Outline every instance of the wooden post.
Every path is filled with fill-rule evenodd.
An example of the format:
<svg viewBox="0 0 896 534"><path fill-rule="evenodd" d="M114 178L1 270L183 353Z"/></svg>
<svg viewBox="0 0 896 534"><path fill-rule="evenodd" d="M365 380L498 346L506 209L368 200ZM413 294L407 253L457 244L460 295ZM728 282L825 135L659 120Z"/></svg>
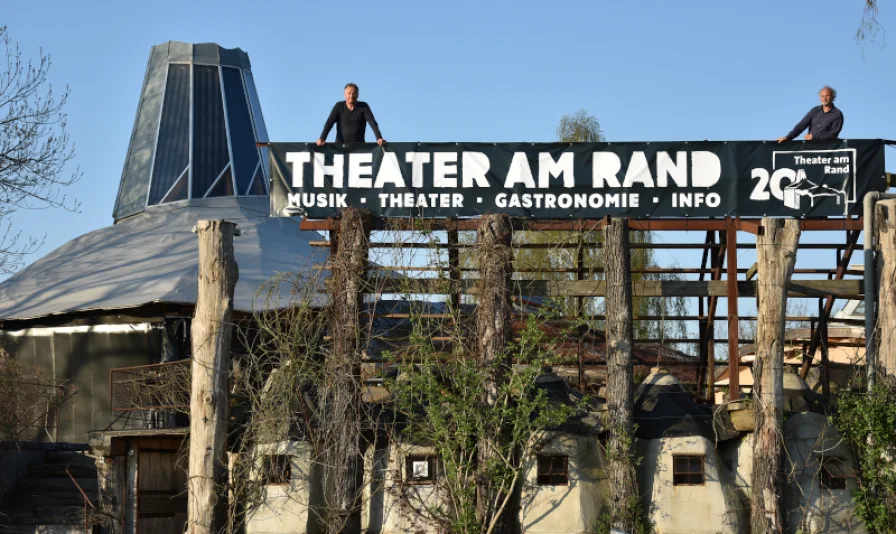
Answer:
<svg viewBox="0 0 896 534"><path fill-rule="evenodd" d="M639 506L634 462L633 415L634 393L633 356L632 292L628 224L627 219L613 219L604 227L606 282L607 393L609 428L609 435L607 457L612 502L610 506L611 526L626 532L633 532Z"/></svg>
<svg viewBox="0 0 896 534"><path fill-rule="evenodd" d="M783 460L783 433L784 413L783 372L786 305L789 286L795 263L800 231L799 220L763 218L761 230L757 236L758 280L758 311L756 341L756 356L754 364L754 397L756 418L754 438L751 504L751 526L753 534L781 534L784 529L783 487L784 483Z"/></svg>
<svg viewBox="0 0 896 534"><path fill-rule="evenodd" d="M324 463L328 476L328 482L325 487L324 519L327 532L343 532L347 534L358 534L361 530L360 502L363 464L361 445L361 433L362 429L360 369L364 348L360 318L364 294L372 217L366 210L347 208L342 213L338 226L335 256L331 258L332 277L329 282L331 299L330 329L332 333L332 349L326 363L326 379L323 411L331 422L321 428L327 449L324 453Z"/></svg>
<svg viewBox="0 0 896 534"><path fill-rule="evenodd" d="M511 244L512 230L510 218L502 214L486 214L480 218L477 234L476 250L479 263L479 273L476 316L478 364L492 374L483 394L487 406L495 405L500 387L504 379L503 369L506 364L506 348L512 338L511 325L512 313L510 297L510 280L513 269ZM477 517L482 524L488 524L492 519L493 510L490 504L497 499L488 477L479 477L477 484ZM478 465L485 465L495 454L488 436L480 437L478 448Z"/></svg>
<svg viewBox="0 0 896 534"><path fill-rule="evenodd" d="M192 328L192 383L191 387L188 504L188 529L191 534L214 534L223 530L227 508L219 500L226 477L226 439L228 431L229 407L228 385L229 381L234 289L238 278L238 268L235 260L233 242L236 224L218 220L204 220L198 222L199 254L198 296Z"/></svg>
<svg viewBox="0 0 896 534"><path fill-rule="evenodd" d="M884 200L877 203L875 210L875 227L877 235L878 251L876 270L878 287L878 314L876 327L878 344L876 355L876 367L877 377L884 378L891 383L896 380L896 200Z"/></svg>

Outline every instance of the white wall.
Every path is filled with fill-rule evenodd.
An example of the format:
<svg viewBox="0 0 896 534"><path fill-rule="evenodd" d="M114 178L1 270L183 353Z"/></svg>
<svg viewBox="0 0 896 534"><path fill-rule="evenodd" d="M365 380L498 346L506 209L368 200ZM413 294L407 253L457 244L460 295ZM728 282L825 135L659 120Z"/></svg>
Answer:
<svg viewBox="0 0 896 534"><path fill-rule="evenodd" d="M738 530L737 508L738 504L731 483L731 477L717 456L713 442L701 436L690 436L655 440L639 440L638 451L643 458L638 470L640 491L646 496L648 516L654 524L655 534L736 534ZM673 455L701 455L705 457L704 485L695 486L673 485Z"/></svg>
<svg viewBox="0 0 896 534"><path fill-rule="evenodd" d="M859 518L855 516L852 494L856 486L855 479L847 479L847 489L821 489L819 473L822 458L834 458L843 461L848 468L855 469L855 463L850 450L842 440L836 429L829 423L824 415L810 412L790 415L785 422L785 444L787 456L787 473L792 473L793 479L787 486L785 493L785 508L788 512L787 523L789 533L801 530L803 534L830 533L863 533L867 531Z"/></svg>
<svg viewBox="0 0 896 534"><path fill-rule="evenodd" d="M263 454L291 456L291 479L289 485L269 485L264 488L263 504L247 514L246 534L310 534L315 532L313 521L309 521L309 507L316 486L314 482L315 472L311 458L311 447L305 442L284 442L263 447Z"/></svg>
<svg viewBox="0 0 896 534"><path fill-rule="evenodd" d="M365 472L373 474L365 487L362 517L362 531L386 534L410 533L419 534L435 534L439 531L437 525L427 510L446 502L445 496L439 491L437 485L424 483L406 484L406 457L410 455L435 456L435 451L432 447L409 445L398 442L393 442L382 448L368 450L365 456ZM442 468L437 467L437 474Z"/></svg>
<svg viewBox="0 0 896 534"><path fill-rule="evenodd" d="M604 455L601 446L596 438L547 431L543 436L544 445L539 454L568 456L569 482L567 486L538 486L537 481L537 461L534 455L524 463L523 480L520 492L520 504L519 519L524 533L580 533L593 531L601 514L605 511L608 492L608 484L604 467Z"/></svg>

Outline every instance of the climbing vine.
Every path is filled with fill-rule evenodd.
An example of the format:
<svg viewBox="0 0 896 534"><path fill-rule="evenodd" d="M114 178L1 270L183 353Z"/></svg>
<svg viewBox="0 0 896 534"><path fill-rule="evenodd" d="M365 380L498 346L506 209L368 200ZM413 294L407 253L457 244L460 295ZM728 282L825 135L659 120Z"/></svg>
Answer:
<svg viewBox="0 0 896 534"><path fill-rule="evenodd" d="M840 394L837 411L832 420L855 453L858 465L857 480L857 490L854 494L857 515L862 519L871 533L896 533L896 515L892 514L896 506L896 465L894 455L896 448L896 388L885 385L878 385L870 392L847 391Z"/></svg>

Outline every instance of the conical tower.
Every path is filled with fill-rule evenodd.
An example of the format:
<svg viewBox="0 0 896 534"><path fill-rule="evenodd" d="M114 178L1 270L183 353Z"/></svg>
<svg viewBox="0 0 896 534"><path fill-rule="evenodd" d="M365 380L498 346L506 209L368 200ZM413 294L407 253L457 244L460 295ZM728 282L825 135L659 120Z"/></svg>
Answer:
<svg viewBox="0 0 896 534"><path fill-rule="evenodd" d="M266 148L259 148L256 143L268 141L266 130L247 54L240 49L226 49L212 43L194 44L170 41L152 48L113 214L115 221L138 214L153 206L178 202L188 204L195 199L232 196L264 196L268 194Z"/></svg>

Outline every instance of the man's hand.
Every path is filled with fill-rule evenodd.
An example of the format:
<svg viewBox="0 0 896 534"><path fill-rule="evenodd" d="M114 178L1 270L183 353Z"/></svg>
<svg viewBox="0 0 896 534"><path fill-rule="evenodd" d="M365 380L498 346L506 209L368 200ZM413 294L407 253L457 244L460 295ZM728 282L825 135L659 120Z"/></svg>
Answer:
<svg viewBox="0 0 896 534"><path fill-rule="evenodd" d="M322 147L325 143L325 141L324 139L320 139L316 141L316 145L320 147L321 145Z"/></svg>
<svg viewBox="0 0 896 534"><path fill-rule="evenodd" d="M811 133L809 133L804 136L805 141L806 140L809 141L813 139L813 137Z"/></svg>
<svg viewBox="0 0 896 534"><path fill-rule="evenodd" d="M380 138L381 139L377 139L377 143L381 148L386 142L384 139Z"/></svg>
<svg viewBox="0 0 896 534"><path fill-rule="evenodd" d="M782 137L777 139L777 142L780 143L786 142L788 139L786 137Z"/></svg>

